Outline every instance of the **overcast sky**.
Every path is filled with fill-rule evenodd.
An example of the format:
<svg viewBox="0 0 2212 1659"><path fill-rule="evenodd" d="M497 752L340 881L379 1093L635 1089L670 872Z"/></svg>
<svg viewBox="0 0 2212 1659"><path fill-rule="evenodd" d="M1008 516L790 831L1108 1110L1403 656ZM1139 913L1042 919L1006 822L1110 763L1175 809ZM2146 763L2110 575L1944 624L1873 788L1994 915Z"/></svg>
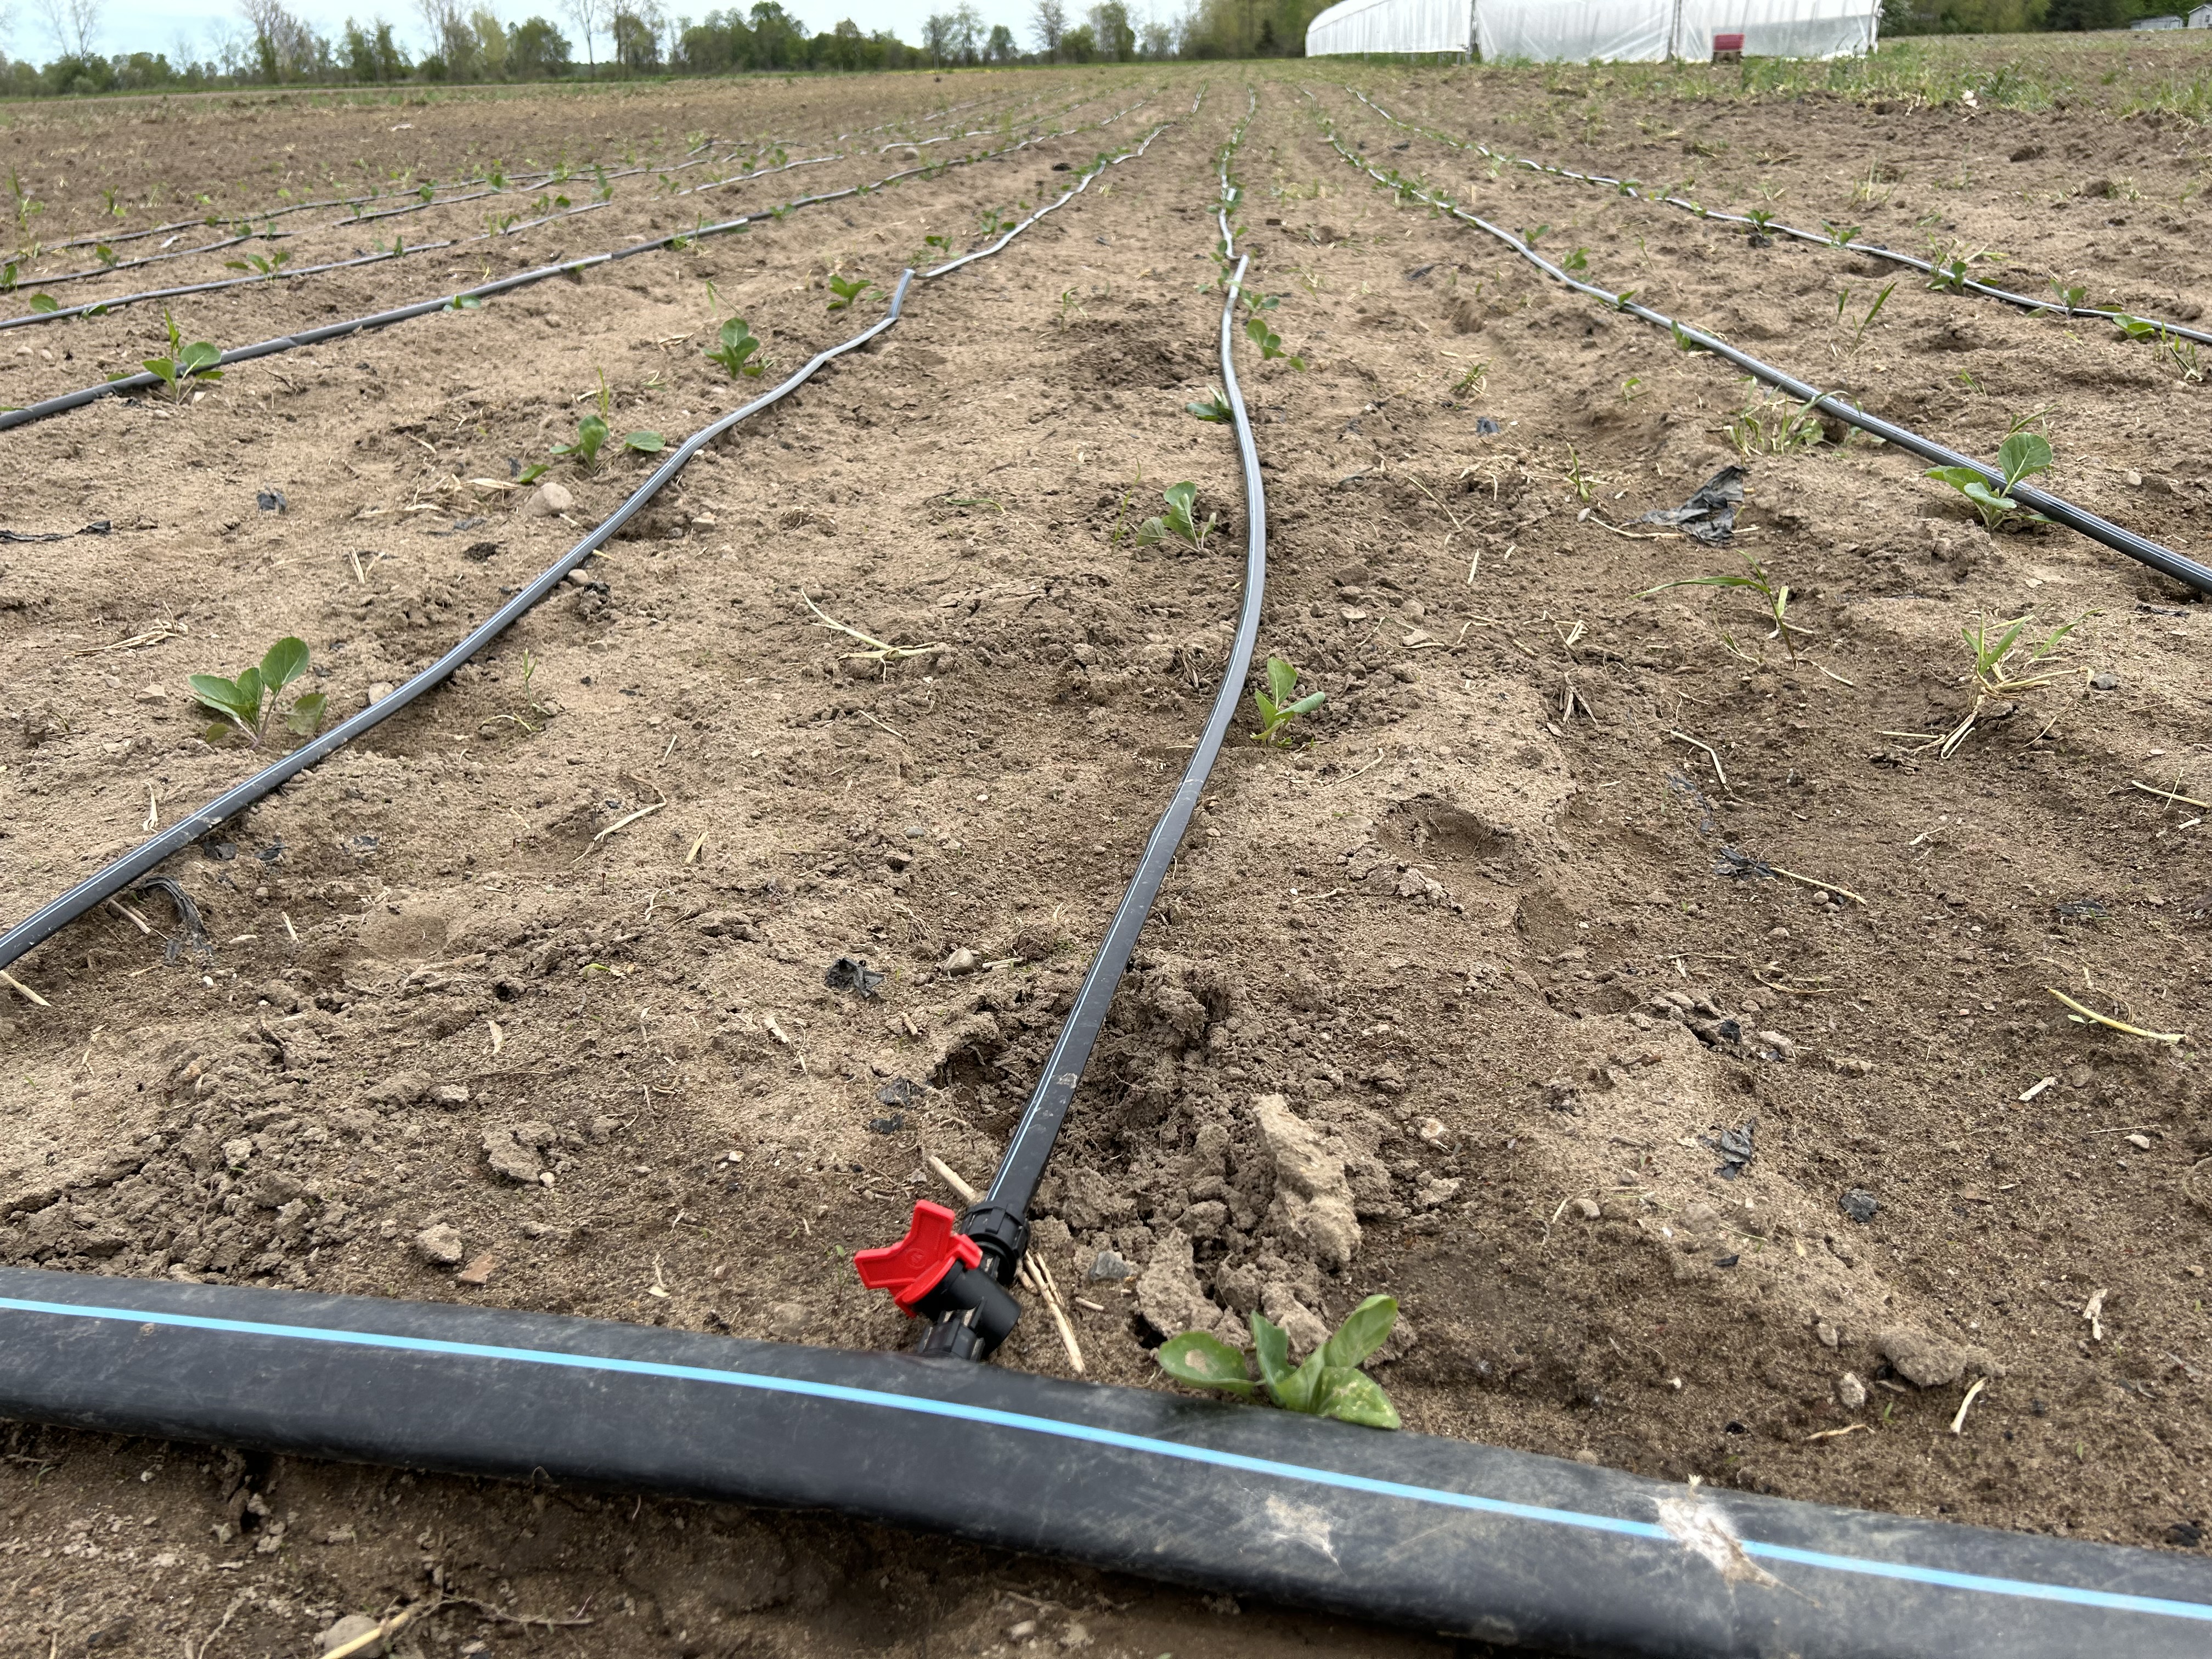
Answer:
<svg viewBox="0 0 2212 1659"><path fill-rule="evenodd" d="M190 56L197 60L212 56L212 43L223 32L240 27L240 11L204 0L179 0L177 4L159 4L156 0L106 0L97 45L109 54L143 51L166 52L176 60L181 39L190 40ZM919 40L921 17L939 6L920 0L786 0L786 9L802 21L810 33L825 30L848 16L866 33L889 28L910 43ZM427 45L427 34L410 0L297 0L294 9L306 21L327 34L338 31L349 15L362 23L380 14L417 52ZM16 0L13 30L0 40L0 47L13 56L46 61L59 51L40 15L39 0ZM1008 24L1025 49L1030 46L1031 0L970 0L987 24ZM493 0L493 9L510 24L537 14L550 18L579 46L556 0ZM726 0L662 0L667 11L696 16L722 8ZM1141 19L1148 9L1142 3L1130 5L1132 15ZM10 0L0 0L0 18L9 11ZM943 9L951 10L958 0L941 0ZM1080 11L1080 3L1068 3L1070 14Z"/></svg>

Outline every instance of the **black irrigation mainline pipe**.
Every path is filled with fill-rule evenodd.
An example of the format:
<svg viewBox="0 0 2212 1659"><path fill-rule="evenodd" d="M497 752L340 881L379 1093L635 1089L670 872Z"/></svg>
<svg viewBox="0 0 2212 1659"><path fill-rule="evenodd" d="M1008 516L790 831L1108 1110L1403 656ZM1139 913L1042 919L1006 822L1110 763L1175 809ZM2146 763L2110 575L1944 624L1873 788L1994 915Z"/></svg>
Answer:
<svg viewBox="0 0 2212 1659"><path fill-rule="evenodd" d="M894 172L874 182L792 200L775 208L636 242L623 248L534 268L444 295L222 352L215 367L222 368L410 320L489 298L536 283L659 249L685 245L702 237L731 233L802 208L872 192L916 175L936 175L977 161L997 159L1043 142L1088 130L1079 128L1045 134L994 150ZM150 388L164 382L149 372L124 375L16 409L0 410L0 431L58 416L108 397ZM1092 125L1094 129L1109 125L1150 100L1143 100ZM379 254L342 264L364 264L391 256Z"/></svg>
<svg viewBox="0 0 2212 1659"><path fill-rule="evenodd" d="M866 1274L869 1284L892 1291L901 1307L927 1320L916 1352L966 1361L987 1360L1013 1328L1021 1310L1006 1290L1016 1278L1027 1244L1029 1208L1139 935L1193 816L1242 700L1257 635L1265 586L1267 531L1264 485L1234 365L1234 325L1247 258L1226 275L1219 332L1221 369L1243 479L1248 527L1243 590L1227 660L1208 716L1178 784L1156 822L985 1193L959 1219L957 1244L947 1228L948 1214L933 1206L917 1206L913 1227L903 1243L884 1251L884 1269ZM1222 157L1221 251L1224 264L1234 254L1227 160L1243 131L1242 125Z"/></svg>
<svg viewBox="0 0 2212 1659"><path fill-rule="evenodd" d="M1060 198L1036 210L985 249L918 274L909 269L902 274L884 317L852 337L818 353L774 389L696 432L659 464L640 486L592 530L435 661L376 702L314 738L117 860L0 934L0 969L4 969L69 923L141 879L171 856L434 689L556 590L568 574L603 545L711 441L783 400L831 362L856 349L896 324L911 282L935 280L974 261L999 252L1025 230L1083 191L1104 168L1141 155L1168 124L1163 123L1137 145L1092 163Z"/></svg>
<svg viewBox="0 0 2212 1659"><path fill-rule="evenodd" d="M1806 230L1770 219L1763 223L1746 216L1708 209L1692 199L1644 191L1634 181L1589 173L1494 150L1478 141L1457 139L1434 129L1403 120L1346 82L1339 86L1393 125L1455 149L1474 151L1495 161L1531 171L1603 187L1633 198L1673 207L1700 218L1754 228L1768 234L1778 234L1812 245L1871 257L1912 269L1935 279L1942 268L1939 264L1879 245ZM2038 299L1962 276L1955 284L1948 276L1929 284L1936 291L1972 293L2039 313L2095 319L2119 325L2123 319L2151 324L2165 334L2212 345L2212 333L2142 314Z"/></svg>
<svg viewBox="0 0 2212 1659"><path fill-rule="evenodd" d="M498 1309L0 1267L0 1416L85 1430L568 1487L611 1488L710 1502L821 1510L1243 1596L1265 1596L1448 1635L1554 1653L1684 1659L2201 1659L2212 1644L2212 1565L2203 1558L1878 1514L1648 1479L1577 1462L1158 1391L1075 1382L993 1367Z"/></svg>
<svg viewBox="0 0 2212 1659"><path fill-rule="evenodd" d="M2002 472L1901 426L1868 413L1852 404L1749 356L1710 333L1680 324L1664 313L1577 278L1539 255L1517 236L1402 179L1390 178L1346 148L1331 131L1326 140L1346 162L1366 173L1374 182L1483 230L1565 286L1677 336L1696 349L1709 352L1797 401L1936 465L1970 468L1998 490L2045 516L2203 593L2212 594L2212 568L2048 492L2016 482L2007 488Z"/></svg>

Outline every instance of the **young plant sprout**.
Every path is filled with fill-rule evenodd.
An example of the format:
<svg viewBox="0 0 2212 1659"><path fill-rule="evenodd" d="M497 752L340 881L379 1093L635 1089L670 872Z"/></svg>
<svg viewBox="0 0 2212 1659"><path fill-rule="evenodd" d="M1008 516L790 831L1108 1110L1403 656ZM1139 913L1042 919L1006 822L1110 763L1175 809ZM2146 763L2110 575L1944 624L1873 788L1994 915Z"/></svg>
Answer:
<svg viewBox="0 0 2212 1659"><path fill-rule="evenodd" d="M1260 1375L1255 1382L1243 1353L1208 1333L1193 1330L1171 1339L1155 1352L1159 1366L1180 1381L1254 1401L1262 1387L1274 1404L1286 1410L1382 1429L1401 1427L1401 1419L1379 1385L1358 1368L1386 1341L1399 1311L1395 1298L1377 1294L1365 1298L1346 1318L1334 1334L1295 1369L1290 1364L1287 1334L1258 1311L1249 1316Z"/></svg>
<svg viewBox="0 0 2212 1659"><path fill-rule="evenodd" d="M717 348L705 352L706 358L724 367L733 378L759 378L763 372L763 364L751 360L762 343L752 335L745 320L734 317L720 325Z"/></svg>
<svg viewBox="0 0 2212 1659"><path fill-rule="evenodd" d="M1466 397L1483 391L1489 364L1487 360L1472 364L1451 388L1451 395L1455 398Z"/></svg>
<svg viewBox="0 0 2212 1659"><path fill-rule="evenodd" d="M203 733L208 743L217 743L234 730L244 734L253 747L261 747L277 708L279 692L307 671L309 659L308 647L300 638L289 636L276 641L258 665L248 667L234 680L210 674L191 674L187 681L203 707L222 717ZM297 697L285 720L288 729L302 737L313 734L327 706L325 694L312 691Z"/></svg>
<svg viewBox="0 0 2212 1659"><path fill-rule="evenodd" d="M1586 250L1578 246L1561 260L1562 269L1571 272L1585 272L1589 267Z"/></svg>
<svg viewBox="0 0 2212 1659"><path fill-rule="evenodd" d="M1852 324L1852 337L1845 355L1854 354L1859 349L1866 333L1881 313L1897 285L1894 279L1883 288L1865 310ZM1837 314L1839 324L1846 319L1851 293L1850 287L1847 284L1839 291Z"/></svg>
<svg viewBox="0 0 2212 1659"><path fill-rule="evenodd" d="M580 420L576 440L573 444L551 446L550 453L556 457L576 455L587 468L595 465L600 451L612 433L607 417L612 411L611 393L601 372L597 410ZM621 440L621 447L644 453L657 453L665 447L665 441L659 433L640 430L626 433Z"/></svg>
<svg viewBox="0 0 2212 1659"><path fill-rule="evenodd" d="M2023 641L2029 617L1993 624L1984 615L1972 627L1961 627L1961 635L1972 663L1973 700L1965 719L1936 745L1939 757L1948 758L1963 743L1986 708L2014 702L2027 693L2049 685L2060 677L2051 661L2071 634L2096 612L2087 611L2070 623L2060 624L2038 641ZM2015 652L2025 651L2017 665L2026 672L2015 676L2008 665Z"/></svg>
<svg viewBox="0 0 2212 1659"><path fill-rule="evenodd" d="M1139 528L1136 539L1139 546L1154 545L1172 537L1195 550L1202 550L1205 540L1217 526L1218 517L1211 513L1202 524L1194 520L1193 511L1197 488L1194 483L1185 481L1169 487L1163 493L1168 509L1164 514L1146 520Z"/></svg>
<svg viewBox="0 0 2212 1659"><path fill-rule="evenodd" d="M1316 690L1302 697L1294 697L1299 671L1286 659L1271 656L1267 662L1267 690L1255 692L1254 698L1263 727L1253 735L1255 741L1275 746L1288 746L1291 741L1291 725L1297 717L1313 713L1325 703L1326 693Z"/></svg>
<svg viewBox="0 0 2212 1659"><path fill-rule="evenodd" d="M292 258L290 251L279 249L266 257L248 253L240 259L225 261L225 268L266 277L273 276Z"/></svg>
<svg viewBox="0 0 2212 1659"><path fill-rule="evenodd" d="M1832 246L1839 248L1847 247L1858 235L1861 227L1856 224L1840 225L1832 222L1823 221L1823 229L1826 234Z"/></svg>
<svg viewBox="0 0 2212 1659"><path fill-rule="evenodd" d="M1254 314L1248 318L1245 325L1246 335L1260 349L1263 362L1283 359L1295 370L1303 372L1306 367L1304 358L1285 353L1280 337L1268 325L1263 316L1256 313L1273 307L1279 302L1276 296L1260 296L1254 303Z"/></svg>
<svg viewBox="0 0 2212 1659"><path fill-rule="evenodd" d="M1686 586L1748 589L1761 595L1775 629L1768 637L1780 640L1792 660L1796 659L1793 635L1811 636L1811 631L1788 619L1787 612L1791 593L1788 584L1775 585L1759 562L1748 553L1738 551L1748 568L1748 574L1724 573L1666 581L1638 593L1636 597L1646 599L1660 592Z"/></svg>
<svg viewBox="0 0 2212 1659"><path fill-rule="evenodd" d="M218 347L204 340L186 344L169 313L165 309L163 316L168 343L168 356L143 361L143 367L163 382L179 402L185 398L190 380L219 380L224 377L219 366L222 354ZM35 298L32 307L38 308Z"/></svg>
<svg viewBox="0 0 2212 1659"><path fill-rule="evenodd" d="M1929 289L1955 294L1964 293L1964 285L1969 277L1968 264L1964 258L1954 258L1948 261L1937 262L1928 283Z"/></svg>
<svg viewBox="0 0 2212 1659"><path fill-rule="evenodd" d="M2013 518L2030 522L2047 522L2044 516L2022 506L2009 495L2016 483L2047 470L2053 461L2050 443L2039 434L2015 429L2005 439L1997 453L2003 481L2002 490L1991 490L1978 469L1959 466L1929 468L1923 475L1942 481L1960 492L1975 507L1985 528L1994 532Z"/></svg>
<svg viewBox="0 0 2212 1659"><path fill-rule="evenodd" d="M1234 411L1225 396L1218 387L1209 386L1209 398L1204 402L1192 401L1186 404L1186 410L1200 421L1233 425Z"/></svg>
<svg viewBox="0 0 2212 1659"><path fill-rule="evenodd" d="M2087 290L2085 285L2065 285L2057 277L2049 278L2049 285L2057 297L2061 307L2070 313L2087 304Z"/></svg>
<svg viewBox="0 0 2212 1659"><path fill-rule="evenodd" d="M833 274L827 278L827 284L835 297L828 303L827 310L835 313L849 308L862 294L876 286L871 280L849 278Z"/></svg>

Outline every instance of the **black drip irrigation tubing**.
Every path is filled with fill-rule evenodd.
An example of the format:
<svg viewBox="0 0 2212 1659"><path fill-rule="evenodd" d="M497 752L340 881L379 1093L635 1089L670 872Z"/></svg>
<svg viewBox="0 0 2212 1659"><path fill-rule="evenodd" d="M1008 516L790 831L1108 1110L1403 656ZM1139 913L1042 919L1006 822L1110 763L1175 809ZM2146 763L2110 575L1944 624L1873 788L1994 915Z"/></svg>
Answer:
<svg viewBox="0 0 2212 1659"><path fill-rule="evenodd" d="M615 205L613 198L552 211L543 216L466 237L429 241L321 264L144 291L91 301L72 307L32 312L0 319L0 331L62 322L74 318L96 316L127 306L246 287L264 282L286 280L404 258L424 252L485 242ZM675 192L665 199L671 201L723 188L782 172L844 159L840 153L790 161L709 181ZM123 262L119 266L72 273L33 283L18 282L16 288L32 286L42 290L65 282L107 274L108 270L153 263L159 259L179 258L191 252L213 251L252 240L277 240L295 234L287 232L235 238L143 260ZM520 193L520 187L507 191L495 190L404 206L336 222L319 228L342 229L381 219L504 193ZM635 168L606 176L611 179L643 172L671 172L681 169ZM891 175L878 185L930 170L925 167ZM1133 106L1096 125L1103 127L1141 105ZM787 208L834 198L824 196L785 204ZM1022 147L1018 144L998 151L986 152L983 160ZM695 234L709 234L723 227L708 227ZM1042 137L1060 136L1060 129ZM933 139L921 142L933 143L944 141ZM970 132L958 137L980 136ZM700 164L688 161L684 167ZM676 233L679 237L695 233Z"/></svg>
<svg viewBox="0 0 2212 1659"><path fill-rule="evenodd" d="M1878 245L1808 231L1777 221L1757 222L1747 216L1708 209L1691 199L1646 192L1633 181L1588 173L1494 150L1477 141L1456 139L1441 132L1400 118L1348 83L1339 83L1342 88L1392 125L1443 143L1531 171L1607 188L1630 198L1673 207L1700 218L1754 228L1766 234L1780 234L1809 244L1875 258L1936 277L1939 264ZM2099 319L2119 325L2125 321L2149 324L2166 335L2212 345L2212 333L2142 314L2034 298L1962 276L1954 283L1947 276L1929 285L1939 291L1971 293L2037 313Z"/></svg>
<svg viewBox="0 0 2212 1659"><path fill-rule="evenodd" d="M959 1230L981 1258L961 1266L943 1258L940 1279L921 1274L913 1283L935 1290L900 1303L927 1320L916 1352L966 1361L986 1360L1010 1332L1020 1311L1004 1289L1014 1281L1028 1243L1028 1211L1135 945L1193 816L1241 702L1255 643L1265 588L1267 525L1263 483L1232 357L1234 324L1246 258L1225 274L1219 346L1225 397L1231 412L1244 488L1248 526L1243 591L1228 657L1207 718L1176 787L1158 818L985 1193L961 1218ZM1225 149L1223 155L1222 257L1234 258Z"/></svg>
<svg viewBox="0 0 2212 1659"><path fill-rule="evenodd" d="M915 175L935 175L976 161L996 159L1085 128L1048 133L979 155L900 170L873 182L791 200L775 208L636 242L631 246L535 268L441 296L224 351L212 366L219 368L397 324L451 309L458 310L521 287L653 251L685 245L706 236L735 232L796 210L874 191ZM60 415L108 397L149 388L164 383L151 372L127 374L16 409L0 410L0 431ZM1103 128L1143 106L1144 99L1093 125ZM343 263L360 264L391 255L380 255Z"/></svg>
<svg viewBox="0 0 2212 1659"><path fill-rule="evenodd" d="M911 282L934 280L976 260L999 252L1025 230L1083 191L1104 168L1141 155L1168 124L1162 124L1137 145L1094 164L1060 197L1031 214L984 249L921 273L902 272L884 317L854 336L817 354L774 389L696 432L659 464L641 485L592 530L427 668L399 685L388 696L314 738L149 840L0 934L0 969L5 969L59 929L150 873L160 864L435 688L555 591L567 576L612 537L713 440L785 399L831 362L860 348L897 323Z"/></svg>
<svg viewBox="0 0 2212 1659"><path fill-rule="evenodd" d="M1391 179L1349 149L1330 131L1327 140L1344 161L1366 173L1375 182L1489 234L1554 280L1612 308L1668 331L1698 350L1707 351L1802 404L1938 465L1966 467L2022 505L2203 593L2212 594L2212 567L2154 542L2057 496L2017 482L2007 487L2002 472L1788 374L1700 330L1681 325L1666 314L1577 278L1544 258L1516 235L1402 179Z"/></svg>
<svg viewBox="0 0 2212 1659"><path fill-rule="evenodd" d="M489 1477L841 1513L1236 1595L1261 1595L1483 1641L1568 1653L1678 1659L2070 1659L2103 1650L2141 1659L2200 1659L2212 1634L2212 1565L2196 1558L1886 1516L1653 1480L1565 1461L1150 1390L1103 1387L913 1355L848 1352L489 1308L124 1279L0 1267L0 1416L88 1430ZM689 441L609 520L532 587L542 595L704 443L896 324L914 273L905 273L884 318ZM495 617L434 667L328 737L356 735L422 693L494 632ZM1249 423L1237 435L1253 509L1244 618L1255 623L1264 543ZM1102 161L1024 228L1142 147ZM1229 364L1240 261L1224 305L1222 353ZM1215 709L1242 691L1242 672L1226 677Z"/></svg>

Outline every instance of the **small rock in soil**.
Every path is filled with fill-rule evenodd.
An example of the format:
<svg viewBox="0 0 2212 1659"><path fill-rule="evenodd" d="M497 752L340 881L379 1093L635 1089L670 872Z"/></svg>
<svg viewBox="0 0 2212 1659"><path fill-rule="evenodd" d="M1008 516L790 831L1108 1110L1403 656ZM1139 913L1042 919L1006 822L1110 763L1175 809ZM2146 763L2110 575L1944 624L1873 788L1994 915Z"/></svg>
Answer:
<svg viewBox="0 0 2212 1659"><path fill-rule="evenodd" d="M1571 1206L1576 1212L1585 1219L1594 1220L1599 1218L1601 1213L1601 1207L1596 1201L1587 1197L1574 1200Z"/></svg>
<svg viewBox="0 0 2212 1659"><path fill-rule="evenodd" d="M877 1092L876 1097L879 1104L892 1108L901 1108L915 1104L925 1097L927 1091L923 1086L906 1078L894 1078Z"/></svg>
<svg viewBox="0 0 2212 1659"><path fill-rule="evenodd" d="M981 960L974 951L963 947L951 951L942 964L942 970L950 975L964 975L975 972L981 964Z"/></svg>
<svg viewBox="0 0 2212 1659"><path fill-rule="evenodd" d="M1868 1397L1865 1386L1853 1373L1845 1372L1837 1381L1835 1390L1838 1401L1848 1409L1855 1411L1863 1407Z"/></svg>
<svg viewBox="0 0 2212 1659"><path fill-rule="evenodd" d="M449 1224L436 1224L423 1229L414 1237L413 1247L417 1255L427 1263L439 1267L457 1267L464 1261L465 1251L461 1237L456 1228Z"/></svg>
<svg viewBox="0 0 2212 1659"><path fill-rule="evenodd" d="M1113 1249L1105 1248L1098 1252L1091 1267L1089 1276L1093 1281L1120 1282L1131 1277L1134 1270L1131 1264Z"/></svg>
<svg viewBox="0 0 2212 1659"><path fill-rule="evenodd" d="M574 506L574 496L565 487L556 482L550 481L541 484L523 505L522 514L526 517L553 516L569 511Z"/></svg>
<svg viewBox="0 0 2212 1659"><path fill-rule="evenodd" d="M1838 1346L1841 1336L1836 1327L1826 1321L1820 1321L1814 1326L1814 1334L1818 1340L1825 1346L1833 1349Z"/></svg>
<svg viewBox="0 0 2212 1659"><path fill-rule="evenodd" d="M380 1626L378 1620L362 1614L351 1614L341 1619L320 1632L318 1638L318 1653L327 1654L377 1630Z"/></svg>
<svg viewBox="0 0 2212 1659"><path fill-rule="evenodd" d="M474 1286L480 1286L487 1283L498 1266L498 1258L492 1252L485 1252L469 1262L456 1276L459 1283Z"/></svg>
<svg viewBox="0 0 2212 1659"><path fill-rule="evenodd" d="M2124 1137L2126 1143L2145 1152L2152 1150L2153 1145L2149 1138L2140 1133L2131 1133Z"/></svg>
<svg viewBox="0 0 2212 1659"><path fill-rule="evenodd" d="M2092 675L2088 683L2091 689L2100 690L2109 690L2119 689L2121 683L2120 678L2115 673L2106 671L2100 671Z"/></svg>
<svg viewBox="0 0 2212 1659"><path fill-rule="evenodd" d="M1865 1224L1873 1219L1881 1206L1874 1196L1863 1189L1854 1188L1847 1191L1840 1200L1840 1208L1855 1223Z"/></svg>
<svg viewBox="0 0 2212 1659"><path fill-rule="evenodd" d="M1874 1346L1905 1379L1920 1387L1940 1387L1957 1382L1964 1374L1972 1356L1967 1349L1914 1327L1899 1325L1887 1328L1876 1334Z"/></svg>
<svg viewBox="0 0 2212 1659"><path fill-rule="evenodd" d="M536 1184L541 1173L541 1165L534 1147L521 1141L514 1128L503 1126L484 1132L481 1143L493 1172L520 1184Z"/></svg>

